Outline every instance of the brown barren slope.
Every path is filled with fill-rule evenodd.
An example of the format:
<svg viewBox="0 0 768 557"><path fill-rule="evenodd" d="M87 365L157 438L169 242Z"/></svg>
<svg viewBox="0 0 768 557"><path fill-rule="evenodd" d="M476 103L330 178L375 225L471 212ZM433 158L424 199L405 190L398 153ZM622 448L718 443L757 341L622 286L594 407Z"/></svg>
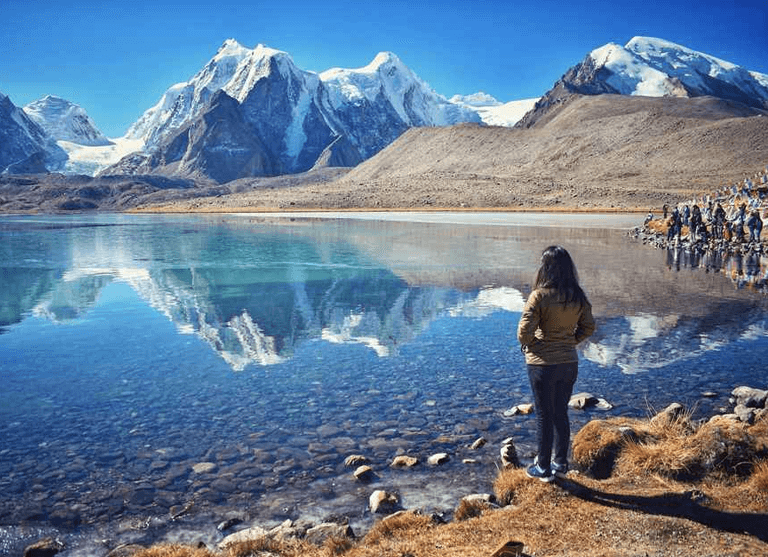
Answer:
<svg viewBox="0 0 768 557"><path fill-rule="evenodd" d="M520 208L644 210L687 198L693 193L709 193L723 184L736 182L754 174L768 162L768 118L764 112L714 98L657 98L604 95L570 97L542 117L529 129L460 125L447 128L412 128L387 148L334 182L268 189L260 188L254 179L253 190L213 200L176 203L175 210L297 209L412 208ZM248 189L248 181L240 180L237 188Z"/></svg>

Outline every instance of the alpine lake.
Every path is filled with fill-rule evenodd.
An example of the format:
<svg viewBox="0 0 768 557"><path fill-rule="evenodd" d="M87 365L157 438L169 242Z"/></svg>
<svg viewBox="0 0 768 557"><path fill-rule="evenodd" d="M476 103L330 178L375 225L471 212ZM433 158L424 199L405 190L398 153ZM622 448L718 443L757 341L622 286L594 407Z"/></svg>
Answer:
<svg viewBox="0 0 768 557"><path fill-rule="evenodd" d="M402 507L450 515L464 495L492 491L502 440L511 436L523 461L533 459L535 415L508 415L512 406L533 401L515 331L544 247L560 243L572 254L598 323L596 334L580 346L580 374L575 389L606 399L612 409L571 410L573 433L591 419L622 415L644 417L678 401L702 418L728 410L730 391L741 384L766 389L768 322L766 295L751 285L767 276L764 258L711 260L645 246L628 235L642 215L491 213L299 213L278 215L174 216L156 215L0 216L0 554L20 555L26 545L48 535L67 543L62 555L104 555L118 544L169 541L215 545L224 536L215 526L228 519L270 527L292 518L319 522L346 519L361 534L374 522L367 499L376 488L398 493ZM344 458L356 454L367 456L377 477L370 483L357 482ZM405 470L389 467L396 455L417 456L421 464ZM450 459L432 467L427 457L444 451ZM487 444L471 448L482 437Z"/></svg>

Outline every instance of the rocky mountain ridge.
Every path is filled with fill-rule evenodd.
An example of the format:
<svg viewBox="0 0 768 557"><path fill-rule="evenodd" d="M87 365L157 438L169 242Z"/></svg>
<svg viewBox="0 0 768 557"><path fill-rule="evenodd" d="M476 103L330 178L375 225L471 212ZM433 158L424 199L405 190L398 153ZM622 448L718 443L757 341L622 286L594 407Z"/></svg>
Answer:
<svg viewBox="0 0 768 557"><path fill-rule="evenodd" d="M483 94L447 99L438 96L392 53L381 53L367 66L356 70L334 69L318 74L298 69L288 54L261 45L251 50L230 39L192 80L170 88L156 106L146 112L123 140L135 142L134 152L104 174L143 175L153 174L205 182L254 184L254 177L293 174L333 166L356 167L337 187L350 187L358 180L383 180L393 185L408 175L408 187L415 187L412 176L465 179L467 175L503 178L482 186L494 189L512 178L503 164L485 168L485 162L464 144L442 146L440 152L413 139L465 135L461 129L442 132L436 128L460 121L469 111L474 122L489 120L481 111L508 107ZM728 131L719 130L714 134L735 146L744 143L736 130L745 126L749 137L761 136L759 117L768 101L768 76L659 39L636 37L623 47L612 43L591 52L581 63L571 68L539 102L510 107L515 110L533 107L518 124L519 129L545 128L571 105L576 115L585 110L588 117L577 118L566 134L544 140L535 134L524 140L504 132L470 127L471 135L483 138L498 149L496 159L525 159L515 176L526 174L526 183L542 185L541 176L553 173L547 168L530 173L541 161L570 160L566 174L596 163L594 171L582 178L592 183L595 176L630 175L633 183L646 184L647 167L619 172L613 164L626 167L634 155L613 162L613 154L634 148L614 125L627 127L623 119L632 118L631 129L646 138L646 127L653 128L658 143L681 126L694 133L689 124L714 120L729 120ZM720 149L712 160L723 157L713 176L732 176L748 165L761 165L759 145L746 145L737 169L723 169L724 160L734 161L734 150ZM683 172L664 162L667 173L650 184L666 184L669 176ZM661 151L686 168L691 165L673 155L675 150L687 151L678 147ZM422 127L426 133L409 134L407 141L395 141L404 131ZM652 103L652 95L664 99L683 97L679 103ZM384 149L390 152L372 162L359 165ZM583 96L604 97L593 104L580 101ZM436 202L428 197L411 200L413 205ZM516 200L494 194L493 207L504 203L500 199ZM569 135L578 147L561 144ZM591 125L602 116L602 128ZM700 160L696 150L687 160ZM702 161L703 167L712 167L712 161ZM579 171L570 180L582 179ZM400 157L392 163L391 152ZM606 113L595 114L596 106ZM663 149L657 145L642 149Z"/></svg>
<svg viewBox="0 0 768 557"><path fill-rule="evenodd" d="M391 53L380 53L368 66L355 70L336 68L317 74L299 69L287 53L259 45L253 51L230 39L225 42L210 62L188 82L171 87L156 106L149 110L129 130L127 138L144 140L145 151L130 156L105 172L110 173L156 173L191 176L204 175L221 182L248 176L266 176L302 172L318 166L333 164L353 165L373 155L410 127L451 125L458 122L481 121L477 112L449 101L436 93Z"/></svg>
<svg viewBox="0 0 768 557"><path fill-rule="evenodd" d="M590 52L581 62L570 68L515 126L527 128L533 126L549 112L558 109L570 95L589 95L612 94L654 97L681 97L690 98L710 96L760 109L768 109L768 75L747 70L739 66L661 39L646 37L634 37L625 46L609 43Z"/></svg>
<svg viewBox="0 0 768 557"><path fill-rule="evenodd" d="M712 97L683 98L607 95L571 95L559 110L554 111L531 128L505 128L467 124L442 128L412 128L382 151L331 182L274 189L252 178L233 181L241 192L220 198L175 203L161 210L181 211L237 211L323 209L336 210L372 208L428 209L455 208L546 209L568 211L597 210L642 211L688 200L753 176L768 164L768 112Z"/></svg>
<svg viewBox="0 0 768 557"><path fill-rule="evenodd" d="M21 109L14 105L8 97L0 93L0 173L16 173L20 174L44 172L50 169L61 169L67 157L65 153L46 132Z"/></svg>
<svg viewBox="0 0 768 557"><path fill-rule="evenodd" d="M124 137L111 140L104 137L81 108L67 101L50 95L24 108L48 136L46 142L52 146L59 142L55 157L47 156L49 163L27 168L29 172L56 171L94 174L128 155L106 173L134 172L199 177L215 166L212 176L265 175L299 172L327 164L353 165L374 154L408 127L424 125L450 125L457 122L482 121L478 111L464 105L451 102L436 93L392 53L380 53L369 65L355 70L335 68L319 74L299 69L288 54L262 45L249 49L230 39L223 44L213 58L188 81L170 87L155 106L146 111L129 129ZM180 157L178 135L189 137L189 127L196 129L190 152ZM236 101L228 113L235 121L222 120L222 92ZM243 143L233 140L240 124L246 124L250 137ZM270 159L260 165L240 167L242 159ZM225 171L219 167L230 153L233 169ZM222 144L221 130L231 124L234 129ZM213 136L208 135L212 118L218 122ZM209 110L219 111L215 116L204 117ZM253 149L254 143L268 149ZM8 154L17 163L18 157Z"/></svg>
<svg viewBox="0 0 768 557"><path fill-rule="evenodd" d="M377 156L359 165L340 180L345 185L365 184L368 190L387 189L398 183L403 189L421 191L431 182L436 206L448 202L437 197L439 191L463 188L466 192L463 202L470 206L525 206L532 202L539 206L584 204L609 207L613 204L627 203L626 193L630 191L637 201L630 206L639 207L656 204L654 198L679 198L697 190L705 192L754 174L768 162L768 111L712 97L684 98L604 95L571 95L532 128L483 128L469 125L443 129L412 129Z"/></svg>

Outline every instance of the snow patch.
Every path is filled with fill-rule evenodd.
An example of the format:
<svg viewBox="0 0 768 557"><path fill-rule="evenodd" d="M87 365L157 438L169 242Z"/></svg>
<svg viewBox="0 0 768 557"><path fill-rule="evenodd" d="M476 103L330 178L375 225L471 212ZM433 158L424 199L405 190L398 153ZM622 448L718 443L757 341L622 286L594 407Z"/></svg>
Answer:
<svg viewBox="0 0 768 557"><path fill-rule="evenodd" d="M307 137L304 131L303 125L307 114L310 108L312 97L306 87L302 87L299 99L292 112L292 120L286 132L286 152L290 157L295 158L299 156L307 140Z"/></svg>
<svg viewBox="0 0 768 557"><path fill-rule="evenodd" d="M637 95L658 97L670 95L675 88L666 74L648 65L644 59L631 51L615 43L610 43L591 52L590 55L597 66L609 69L613 74L606 81L619 92L626 95Z"/></svg>
<svg viewBox="0 0 768 557"><path fill-rule="evenodd" d="M534 98L518 100L502 103L491 96L481 92L471 95L463 96L455 95L449 101L477 113L481 121L487 125L494 126L513 127L528 112L533 109L539 98Z"/></svg>
<svg viewBox="0 0 768 557"><path fill-rule="evenodd" d="M116 163L125 156L143 149L145 142L141 139L121 138L111 139L112 145L88 146L61 140L56 143L67 153L68 157L63 170L66 173L76 174L95 175L106 168Z"/></svg>
<svg viewBox="0 0 768 557"><path fill-rule="evenodd" d="M501 105L502 103L489 94L488 94L481 91L476 93L468 95L455 95L449 99L452 103L475 107L492 107Z"/></svg>
<svg viewBox="0 0 768 557"><path fill-rule="evenodd" d="M634 37L623 47L615 43L609 43L592 51L590 56L597 67L604 67L613 73L606 81L620 93L630 95L657 96L688 96L687 92L680 85L699 94L713 94L711 85L706 78L713 78L735 86L747 96L768 101L768 76L755 72L750 72L735 64L662 39L647 37Z"/></svg>

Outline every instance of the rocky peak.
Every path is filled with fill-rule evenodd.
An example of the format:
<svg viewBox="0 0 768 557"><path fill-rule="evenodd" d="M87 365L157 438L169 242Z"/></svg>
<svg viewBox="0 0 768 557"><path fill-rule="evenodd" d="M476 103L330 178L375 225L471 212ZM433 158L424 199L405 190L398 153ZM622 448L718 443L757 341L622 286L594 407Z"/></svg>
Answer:
<svg viewBox="0 0 768 557"><path fill-rule="evenodd" d="M48 95L25 106L23 111L54 139L66 141L82 145L90 145L95 146L113 144L110 140L104 136L83 108L78 105L60 97L52 95Z"/></svg>
<svg viewBox="0 0 768 557"><path fill-rule="evenodd" d="M18 107L6 96L0 93L0 173L37 173L60 169L67 157L66 153L48 136L44 129L32 120L23 110Z"/></svg>
<svg viewBox="0 0 768 557"><path fill-rule="evenodd" d="M689 97L712 96L757 108L768 108L768 75L749 71L736 65L664 40L648 37L634 37L624 46L614 43L609 43L591 51L580 63L569 69L555 85L516 126L521 127L531 127L552 109L562 105L573 94L588 95L611 94L657 97Z"/></svg>

